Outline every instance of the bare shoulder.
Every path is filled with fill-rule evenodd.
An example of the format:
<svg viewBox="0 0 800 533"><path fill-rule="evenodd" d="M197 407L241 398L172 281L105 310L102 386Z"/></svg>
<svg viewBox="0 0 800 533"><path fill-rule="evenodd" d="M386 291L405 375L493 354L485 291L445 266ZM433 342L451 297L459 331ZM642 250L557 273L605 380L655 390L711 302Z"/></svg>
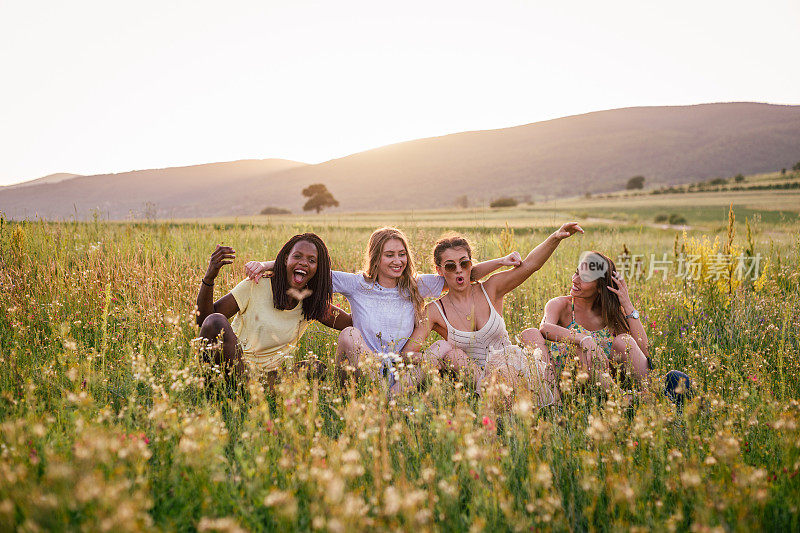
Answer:
<svg viewBox="0 0 800 533"><path fill-rule="evenodd" d="M561 311L566 308L570 300L570 296L558 296L549 300L546 304L546 308L551 309L556 312Z"/></svg>
<svg viewBox="0 0 800 533"><path fill-rule="evenodd" d="M558 324L562 322L570 303L570 296L557 296L548 301L545 305L545 316L548 322Z"/></svg>
<svg viewBox="0 0 800 533"><path fill-rule="evenodd" d="M431 302L426 305L426 315L431 324L431 326L435 324L444 325L444 321L441 313L438 306L433 302Z"/></svg>

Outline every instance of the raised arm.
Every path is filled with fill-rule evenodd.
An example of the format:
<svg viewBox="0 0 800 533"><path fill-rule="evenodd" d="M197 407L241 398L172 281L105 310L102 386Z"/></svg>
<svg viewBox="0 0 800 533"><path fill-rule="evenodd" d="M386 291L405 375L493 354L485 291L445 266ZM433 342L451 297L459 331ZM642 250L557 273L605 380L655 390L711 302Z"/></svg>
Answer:
<svg viewBox="0 0 800 533"><path fill-rule="evenodd" d="M506 256L481 262L473 265L471 273L471 279L477 281L485 277L500 268L505 266L518 267L522 262L519 252L515 251Z"/></svg>
<svg viewBox="0 0 800 533"><path fill-rule="evenodd" d="M229 319L239 311L238 305L233 295L229 293L224 296L215 302L213 302L213 292L214 282L221 268L225 265L232 263L235 257L235 250L230 247L218 245L213 253L212 253L207 271L201 282L197 298L197 315L196 320L198 325L201 325L207 316L213 313L221 313Z"/></svg>
<svg viewBox="0 0 800 533"><path fill-rule="evenodd" d="M563 225L549 236L528 254L519 267L492 275L483 285L494 299L499 299L522 283L535 272L541 268L559 245L561 241L578 232L584 233L583 229L574 221Z"/></svg>

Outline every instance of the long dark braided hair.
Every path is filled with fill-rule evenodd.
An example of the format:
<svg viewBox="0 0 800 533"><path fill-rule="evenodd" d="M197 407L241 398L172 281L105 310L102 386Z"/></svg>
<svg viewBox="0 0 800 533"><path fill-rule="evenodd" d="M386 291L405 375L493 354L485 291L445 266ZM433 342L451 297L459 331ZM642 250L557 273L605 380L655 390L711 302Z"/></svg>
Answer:
<svg viewBox="0 0 800 533"><path fill-rule="evenodd" d="M303 317L307 320L321 320L331 303L332 295L331 263L329 253L326 246L320 237L312 232L296 235L286 242L277 255L275 262L274 274L271 278L274 305L276 309L285 310L291 309L294 299L287 292L290 288L286 266L287 258L292 249L298 242L305 241L315 246L318 254L316 272L305 286L312 293L302 300Z"/></svg>

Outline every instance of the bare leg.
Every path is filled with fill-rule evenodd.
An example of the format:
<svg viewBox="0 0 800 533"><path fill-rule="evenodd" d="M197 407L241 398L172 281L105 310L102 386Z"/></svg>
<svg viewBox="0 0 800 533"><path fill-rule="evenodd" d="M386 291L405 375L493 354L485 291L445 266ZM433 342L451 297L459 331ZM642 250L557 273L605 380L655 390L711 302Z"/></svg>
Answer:
<svg viewBox="0 0 800 533"><path fill-rule="evenodd" d="M477 390L480 391L483 377L472 360L463 350L456 348L449 342L445 340L440 340L433 343L424 353L424 360L433 367L437 368L442 372L449 372L456 376L464 375L475 380Z"/></svg>
<svg viewBox="0 0 800 533"><path fill-rule="evenodd" d="M649 374L648 362L646 357L631 335L627 334L622 334L615 337L612 343L612 358L615 362L624 364L633 371L632 374L637 383L641 383L646 387L647 378Z"/></svg>
<svg viewBox="0 0 800 533"><path fill-rule="evenodd" d="M362 368L374 360L375 355L366 344L360 331L354 327L350 326L341 331L338 338L335 360L337 373L342 384L350 374L356 379L360 378L363 374Z"/></svg>
<svg viewBox="0 0 800 533"><path fill-rule="evenodd" d="M227 318L220 313L213 313L206 317L202 324L200 331L200 337L204 338L210 345L204 349L204 355L209 358L211 362L221 367L226 375L232 374L238 377L244 375L245 367L241 349L238 344L238 340ZM214 346L218 341L218 345Z"/></svg>
<svg viewBox="0 0 800 533"><path fill-rule="evenodd" d="M577 351L581 366L591 380L593 384L598 383L607 391L611 390L613 386L613 379L609 373L610 368L608 358L602 348L595 345L594 347L585 349L578 346Z"/></svg>
<svg viewBox="0 0 800 533"><path fill-rule="evenodd" d="M538 396L546 403L550 402L554 398L556 404L560 403L560 396L557 385L557 377L555 374L555 365L550 353L546 342L543 336L539 330L535 328L530 328L523 331L520 335L520 340L523 345L533 352L538 349L540 352L541 360L546 364L543 379L547 391L539 391Z"/></svg>

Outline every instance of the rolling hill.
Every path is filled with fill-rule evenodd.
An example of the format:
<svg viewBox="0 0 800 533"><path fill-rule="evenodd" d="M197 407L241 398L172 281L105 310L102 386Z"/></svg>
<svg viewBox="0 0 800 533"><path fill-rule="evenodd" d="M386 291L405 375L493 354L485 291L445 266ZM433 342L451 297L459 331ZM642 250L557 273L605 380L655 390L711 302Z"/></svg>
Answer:
<svg viewBox="0 0 800 533"><path fill-rule="evenodd" d="M81 177L81 175L69 173L55 173L36 179L8 186L8 189L27 187L31 186L57 183L77 177Z"/></svg>
<svg viewBox="0 0 800 533"><path fill-rule="evenodd" d="M223 204L217 201L221 190L235 190L241 194L241 200L245 200L248 193L243 183L248 183L255 177L257 181L276 173L305 165L298 162L276 159L247 160L111 174L75 177L53 184L36 184L36 180L26 187L21 184L0 188L0 209L13 218L63 218L78 214L79 218L86 218L93 209L99 209L102 216L114 219L141 218L154 209L159 218L170 218L224 215L243 208L235 202Z"/></svg>
<svg viewBox="0 0 800 533"><path fill-rule="evenodd" d="M98 207L111 218L124 218L150 201L158 207L158 217L183 217L254 214L269 204L298 210L302 204L301 189L314 182L325 182L345 211L423 208L452 205L454 197L466 194L474 204L506 194L541 199L620 190L630 176L641 174L647 177L647 185L679 184L713 177L769 171L791 166L800 159L800 106L747 103L721 103L689 106L628 108L590 113L503 129L467 132L391 145L314 165L279 160L245 161L111 175L78 177L60 183L0 190L0 209L13 217L31 216L64 217Z"/></svg>

